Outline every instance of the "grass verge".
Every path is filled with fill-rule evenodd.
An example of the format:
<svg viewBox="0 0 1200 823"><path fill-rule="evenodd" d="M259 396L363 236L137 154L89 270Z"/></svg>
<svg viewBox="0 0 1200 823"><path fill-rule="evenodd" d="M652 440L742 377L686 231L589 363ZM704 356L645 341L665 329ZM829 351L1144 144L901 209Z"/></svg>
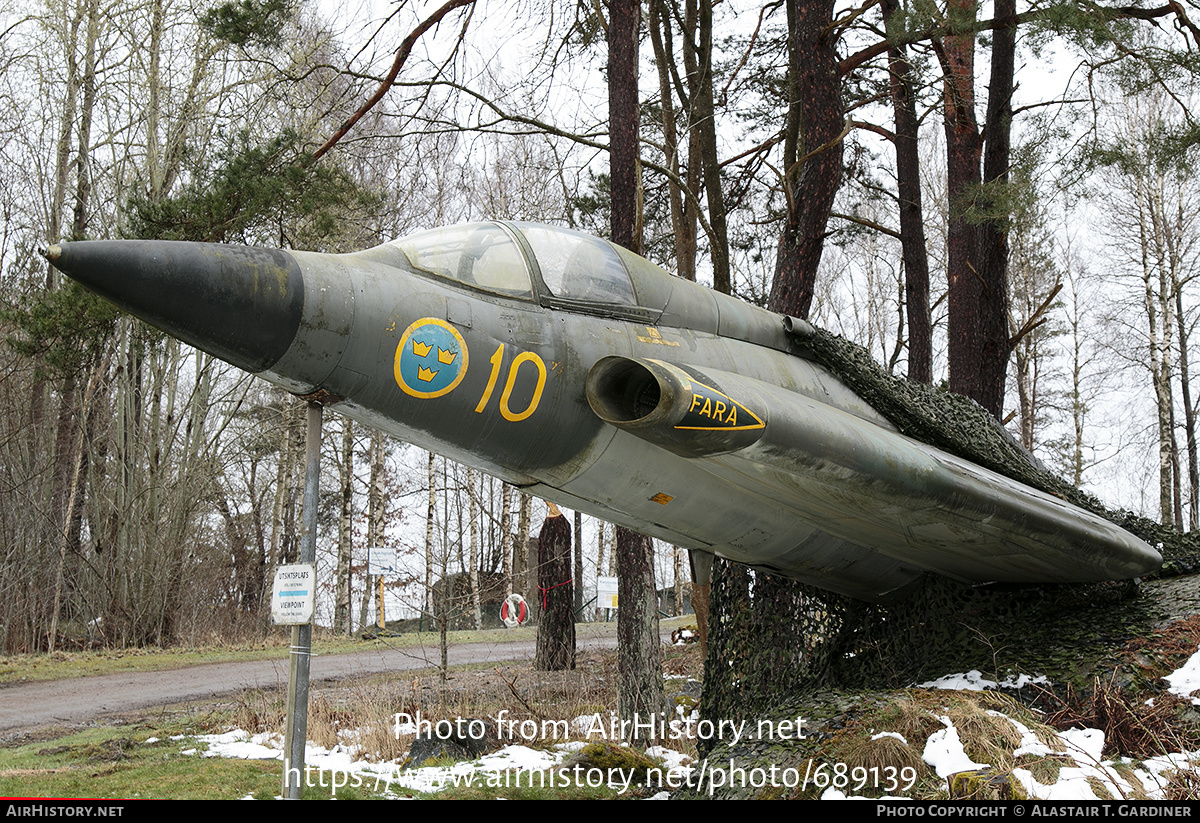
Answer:
<svg viewBox="0 0 1200 823"><path fill-rule="evenodd" d="M275 630L264 640L253 643L199 647L106 649L0 656L0 686L18 683L44 681L137 671L159 671L206 664L254 660L285 659L288 654L289 635L283 630ZM315 654L329 655L361 651L377 648L408 648L438 643L438 632L430 631L375 637L369 640L334 635L324 629L314 633L313 648ZM448 632L450 646L472 643L493 643L536 640L536 627ZM616 621L609 623L577 623L577 637L582 638L615 634ZM662 620L664 632L684 620Z"/></svg>
<svg viewBox="0 0 1200 823"><path fill-rule="evenodd" d="M279 795L282 764L279 760L245 760L203 756L205 747L196 736L241 729L249 733L281 733L284 727L284 696L277 689L254 689L212 703L163 709L88 729L47 728L0 745L0 794L11 797L47 797L212 799L271 798ZM574 717L615 707L616 653L581 654L575 671L536 674L528 663L453 668L445 684L436 670L359 678L315 689L310 700L308 740L327 749L356 747L355 759L404 764L413 737L395 735L393 716L398 712L420 713L429 720L495 716L503 710L516 722ZM332 776L314 772L303 793L306 799L361 799L402 796L447 799L507 798L520 799L597 799L635 796L614 787L553 778L552 773L521 771L480 774L435 793L412 790L383 778L344 779L334 788ZM679 651L665 650L668 672L699 671L698 647ZM553 745L554 740L529 742L534 747Z"/></svg>

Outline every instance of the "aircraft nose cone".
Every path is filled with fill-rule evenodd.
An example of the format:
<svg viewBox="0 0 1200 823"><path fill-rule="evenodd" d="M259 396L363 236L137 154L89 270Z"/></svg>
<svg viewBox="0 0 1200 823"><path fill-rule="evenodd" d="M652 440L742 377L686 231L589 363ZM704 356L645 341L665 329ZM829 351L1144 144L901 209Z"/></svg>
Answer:
<svg viewBox="0 0 1200 823"><path fill-rule="evenodd" d="M261 372L277 362L291 345L301 322L304 292L303 275L294 258L287 252L262 248L167 241L120 240L112 241L81 241L52 246L43 255L60 271L134 315L169 334L249 372Z"/></svg>

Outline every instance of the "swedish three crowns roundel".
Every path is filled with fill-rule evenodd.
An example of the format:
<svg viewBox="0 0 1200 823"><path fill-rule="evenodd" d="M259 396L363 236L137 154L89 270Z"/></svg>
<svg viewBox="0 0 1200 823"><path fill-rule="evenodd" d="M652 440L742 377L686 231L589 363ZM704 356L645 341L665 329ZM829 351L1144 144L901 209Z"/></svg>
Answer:
<svg viewBox="0 0 1200 823"><path fill-rule="evenodd" d="M453 326L438 318L423 318L412 323L401 336L394 359L394 376L399 387L409 395L420 398L436 398L452 392L465 376L468 364L468 350L463 338Z"/></svg>

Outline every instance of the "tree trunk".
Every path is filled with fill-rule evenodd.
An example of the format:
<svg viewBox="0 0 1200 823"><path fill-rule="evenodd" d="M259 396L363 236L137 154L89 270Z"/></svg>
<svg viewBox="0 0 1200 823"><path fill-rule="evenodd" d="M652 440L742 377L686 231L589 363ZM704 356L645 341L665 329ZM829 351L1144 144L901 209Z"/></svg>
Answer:
<svg viewBox="0 0 1200 823"><path fill-rule="evenodd" d="M597 593L599 593L599 577L606 576L604 563L605 557L605 534L606 526L603 521L598 521L597 526L597 546L596 563ZM597 604L594 613L596 620L602 620L604 616L597 600Z"/></svg>
<svg viewBox="0 0 1200 823"><path fill-rule="evenodd" d="M983 395L980 371L979 353L981 349L979 311L982 291L979 225L967 217L972 198L980 190L982 145L975 112L974 77L975 34L969 33L945 37L941 54L944 79L943 101L947 159L947 194L949 205L947 248L949 389L977 400ZM974 21L978 6L971 0L954 0L948 5L951 21L967 26Z"/></svg>
<svg viewBox="0 0 1200 823"><path fill-rule="evenodd" d="M924 230L919 157L919 122L916 114L912 67L904 47L898 45L890 47L888 53L890 87L893 109L900 233L905 277L905 302L908 325L908 379L928 384L932 383L932 332L928 256ZM902 31L904 16L896 0L885 0L884 9L889 37L894 38Z"/></svg>
<svg viewBox="0 0 1200 823"><path fill-rule="evenodd" d="M648 4L649 16L649 30L659 77L659 99L661 111L666 166L679 178L683 178L680 165L680 150L670 72L676 61L671 34L670 13L662 0L651 0ZM687 190L672 179L667 181L673 235L675 240L676 275L694 282L697 232L697 218L694 204L696 195L689 178L684 180ZM693 166L689 152L689 168Z"/></svg>
<svg viewBox="0 0 1200 823"><path fill-rule="evenodd" d="M1070 405L1072 424L1070 443L1068 451L1069 479L1073 486L1082 486L1082 475L1084 468L1084 430L1086 419L1087 405L1083 396L1083 374L1085 359L1083 346L1084 336L1081 319L1081 304L1077 280L1072 272L1068 270L1067 275L1071 282L1072 311L1069 319L1071 340L1071 376Z"/></svg>
<svg viewBox="0 0 1200 823"><path fill-rule="evenodd" d="M980 244L982 286L979 311L979 361L977 365L981 395L974 398L999 419L1003 412L1007 367L1011 352L1008 323L1008 287L1009 247L1008 230L1011 209L1005 203L1010 176L1011 148L1012 95L1014 90L1015 26L997 28L992 37L991 70L984 132L986 139L983 156L984 219L980 227ZM995 15L999 18L1012 17L1016 12L1016 0L995 0Z"/></svg>
<svg viewBox="0 0 1200 823"><path fill-rule="evenodd" d="M100 12L97 2L90 2L88 8L87 35L84 72L82 80L83 98L78 127L78 146L76 158L76 192L71 237L72 241L85 239L89 220L89 210L92 187L90 171L90 137L97 90L96 83L96 43L99 36Z"/></svg>
<svg viewBox="0 0 1200 823"><path fill-rule="evenodd" d="M367 546L378 545L382 542L381 536L384 532L386 509L384 496L385 492L385 479L384 475L386 436L377 430L372 430L370 441L370 475L368 495L368 527ZM360 610L360 628L366 628L367 612L372 585L371 575L364 573L364 594Z"/></svg>
<svg viewBox="0 0 1200 823"><path fill-rule="evenodd" d="M1159 317L1159 297L1154 292L1154 270L1159 267L1152 260L1151 241L1152 229L1149 215L1152 205L1146 192L1146 181L1139 179L1136 206L1138 213L1143 286L1148 329L1149 368L1156 401L1158 432L1159 492L1160 522L1166 527L1174 522L1172 490L1173 477L1171 455L1173 404L1170 388L1169 350L1165 340L1170 324L1168 318L1162 317L1162 340L1160 344Z"/></svg>
<svg viewBox="0 0 1200 823"><path fill-rule="evenodd" d="M514 549L515 556L513 567L513 575L515 580L519 580L521 592L528 594L536 589L536 574L529 555L530 549L529 533L531 514L531 499L529 495L523 492L519 492L516 543ZM529 616L531 620L536 620L537 608L530 610Z"/></svg>
<svg viewBox="0 0 1200 823"><path fill-rule="evenodd" d="M506 483L502 483L502 508L500 525L501 555L503 586L505 597L513 594L513 573L511 507L512 487Z"/></svg>
<svg viewBox="0 0 1200 823"><path fill-rule="evenodd" d="M948 345L949 389L972 398L998 418L1002 414L1005 377L1009 355L1007 297L1007 220L1001 190L1008 179L1015 29L1001 27L994 32L989 102L986 122L987 146L986 159L975 111L974 76L975 34L970 32L945 37L940 54L944 76L944 116L947 145L948 245ZM952 0L948 9L952 25L968 28L976 19L979 5L973 0ZM1012 0L1000 0L996 8L997 16L1014 11ZM981 173L981 160L987 166Z"/></svg>
<svg viewBox="0 0 1200 823"><path fill-rule="evenodd" d="M684 613L683 598L683 549L676 545L672 549L673 593L674 607L671 613L675 616L680 616Z"/></svg>
<svg viewBox="0 0 1200 823"><path fill-rule="evenodd" d="M692 603L696 619L702 655L707 657L708 647L711 584L715 557L711 554L689 550L689 557L692 581Z"/></svg>
<svg viewBox="0 0 1200 823"><path fill-rule="evenodd" d="M575 669L576 636L573 609L573 583L571 575L572 557L572 538L570 524L552 505L550 514L544 522L538 538L538 561L539 595L543 615L538 627L535 668L542 671L556 671Z"/></svg>
<svg viewBox="0 0 1200 823"><path fill-rule="evenodd" d="M1014 350L1020 427L1020 441L1026 450L1032 452L1034 448L1034 430L1037 407L1037 397L1036 393L1037 381L1036 377L1037 369L1036 355L1028 338Z"/></svg>
<svg viewBox="0 0 1200 823"><path fill-rule="evenodd" d="M651 538L617 526L618 584L618 711L621 719L633 724L631 741L646 742L636 727L637 723L645 724L654 715L662 711L664 703L661 642L659 636L658 605L653 566L653 546Z"/></svg>
<svg viewBox="0 0 1200 823"><path fill-rule="evenodd" d="M479 530L478 526L479 512L475 472L471 469L467 469L466 482L469 500L469 561L468 578L471 589L471 600L473 627L477 630L482 629L482 618L479 567Z"/></svg>
<svg viewBox="0 0 1200 823"><path fill-rule="evenodd" d="M582 513L577 509L574 514L574 601L573 608L576 615L582 615L584 581L583 560L582 523Z"/></svg>
<svg viewBox="0 0 1200 823"><path fill-rule="evenodd" d="M1188 460L1187 464L1189 481L1188 492L1188 504L1189 510L1188 527L1190 531L1200 528L1200 462L1198 458L1196 408L1192 405L1188 356L1189 335L1186 323L1182 298L1182 283L1176 274L1173 286L1176 304L1176 319L1178 330L1180 358L1180 379Z"/></svg>
<svg viewBox="0 0 1200 823"><path fill-rule="evenodd" d="M335 587L334 634L352 635L350 574L352 543L353 487L353 427L349 419L343 418L341 466L341 504L338 534L338 549Z"/></svg>
<svg viewBox="0 0 1200 823"><path fill-rule="evenodd" d="M434 553L433 548L434 542L436 487L435 456L430 451L427 461L427 476L428 492L426 534L425 544L424 613L429 616L433 616L433 585ZM447 598L448 594L444 589L443 594L443 600Z"/></svg>
<svg viewBox="0 0 1200 823"><path fill-rule="evenodd" d="M788 114L785 135L783 185L787 199L787 218L779 243L770 302L771 310L802 318L808 317L813 297L816 275L826 235L826 226L841 179L844 118L838 62L831 31L833 0L787 0L789 69Z"/></svg>
<svg viewBox="0 0 1200 823"><path fill-rule="evenodd" d="M656 593L652 559L653 546L650 538L617 527L619 714L624 721L646 720L663 707L663 691ZM612 186L612 240L636 253L642 246L636 192L638 185L636 160L639 122L637 85L638 37L640 9L639 0L613 0L610 5L608 78L611 144L610 171Z"/></svg>
<svg viewBox="0 0 1200 823"><path fill-rule="evenodd" d="M638 31L640 19L640 3L629 0L615 0L610 4L608 87L610 116L611 240L639 255L642 250L640 212L638 195L640 188L638 155L639 141L638 50Z"/></svg>
<svg viewBox="0 0 1200 823"><path fill-rule="evenodd" d="M712 77L713 20L711 0L687 0L684 11L683 50L688 92L688 107L691 114L689 125L689 183L696 184L702 179L708 207L708 224L711 230L710 252L713 271L714 289L723 293L731 293L731 280L726 206L721 178L715 122L715 104ZM694 260L684 260L693 270L690 280L694 277Z"/></svg>

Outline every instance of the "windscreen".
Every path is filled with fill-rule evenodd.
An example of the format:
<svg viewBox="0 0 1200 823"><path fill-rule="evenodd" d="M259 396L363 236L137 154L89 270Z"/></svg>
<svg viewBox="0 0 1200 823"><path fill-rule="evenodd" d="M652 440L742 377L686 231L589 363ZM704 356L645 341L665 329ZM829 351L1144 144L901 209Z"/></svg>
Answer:
<svg viewBox="0 0 1200 823"><path fill-rule="evenodd" d="M543 280L553 296L566 299L611 304L636 305L636 300L627 271L613 247L605 241L582 233L535 224L522 223L517 225L533 252L541 272Z"/></svg>
<svg viewBox="0 0 1200 823"><path fill-rule="evenodd" d="M434 229L413 234L395 241L395 245L402 250L414 268L479 289L505 295L532 298L529 272L519 247L504 229L493 223L475 223Z"/></svg>

